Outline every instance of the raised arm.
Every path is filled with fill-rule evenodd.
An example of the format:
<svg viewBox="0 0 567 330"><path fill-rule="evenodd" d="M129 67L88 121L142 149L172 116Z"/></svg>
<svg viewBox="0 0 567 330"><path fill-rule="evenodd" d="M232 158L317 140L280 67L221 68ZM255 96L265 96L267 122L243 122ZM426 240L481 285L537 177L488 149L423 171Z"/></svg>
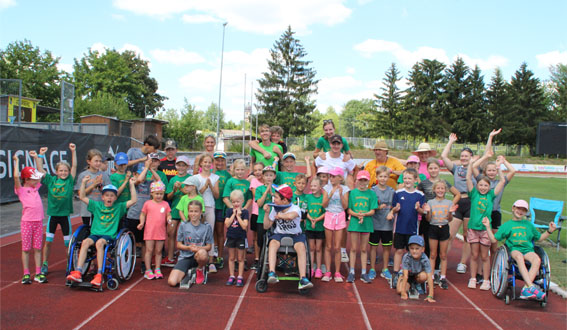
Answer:
<svg viewBox="0 0 567 330"><path fill-rule="evenodd" d="M483 155L482 157L475 161L472 168L473 174L476 178L480 173L480 169L484 163L488 161L494 154L492 150L493 149L487 149Z"/></svg>
<svg viewBox="0 0 567 330"><path fill-rule="evenodd" d="M132 175L131 171L127 171L125 175L125 179L123 183L118 188L118 196L120 196L126 187L128 184L129 186L129 179L130 179Z"/></svg>
<svg viewBox="0 0 567 330"><path fill-rule="evenodd" d="M492 130L489 134L489 135L485 149L485 155L489 150L492 151L492 145L494 136L498 135L502 130L502 128L501 128L497 130Z"/></svg>
<svg viewBox="0 0 567 330"><path fill-rule="evenodd" d="M18 157L15 154L12 158L14 163L14 169L13 173L14 181L14 189L19 189L21 186L20 178L19 161Z"/></svg>
<svg viewBox="0 0 567 330"><path fill-rule="evenodd" d="M310 159L307 155L305 158L306 166L306 176L308 180L312 175L312 169Z"/></svg>
<svg viewBox="0 0 567 330"><path fill-rule="evenodd" d="M90 176L89 175L85 175L87 176L83 177L79 191L79 199L83 202L88 206L89 202L90 201L88 197L86 197L86 187L85 189L86 183L90 180Z"/></svg>
<svg viewBox="0 0 567 330"><path fill-rule="evenodd" d="M451 171L453 168L454 164L449 157L450 152L452 144L457 141L457 136L455 133L451 133L449 137L449 140L447 144L443 150L441 155L441 159L442 159L444 163L446 168Z"/></svg>
<svg viewBox="0 0 567 330"><path fill-rule="evenodd" d="M474 187L474 185L472 179L472 170L473 164L478 158L478 156L474 156L471 160L468 165L466 176L466 180L467 188L468 191L472 191Z"/></svg>
<svg viewBox="0 0 567 330"><path fill-rule="evenodd" d="M500 178L500 180L494 189L494 194L497 195L504 189L506 183L505 178L505 177L502 170L501 169L502 160L498 161L497 159L496 165L498 169L498 173Z"/></svg>
<svg viewBox="0 0 567 330"><path fill-rule="evenodd" d="M501 163L507 168L508 172L506 175L508 182L513 178L516 172L516 170L511 163L508 162L504 156L500 155L499 157L498 155L497 162L499 158L500 160L501 158Z"/></svg>
<svg viewBox="0 0 567 330"><path fill-rule="evenodd" d="M71 161L71 166L70 175L74 178L76 178L77 166L77 160L76 149L76 145L72 143L69 144L69 148L71 151L71 156L72 154Z"/></svg>
<svg viewBox="0 0 567 330"><path fill-rule="evenodd" d="M130 200L126 202L126 207L128 208L137 203L137 194L135 186L135 180L134 178L130 178L129 181L131 196Z"/></svg>
<svg viewBox="0 0 567 330"><path fill-rule="evenodd" d="M36 162L36 166L37 170L45 174L46 172L43 167L43 160L45 157L45 153L47 152L48 148L46 147L41 147L39 151L39 155L34 151L30 151L29 153L31 157L33 157Z"/></svg>

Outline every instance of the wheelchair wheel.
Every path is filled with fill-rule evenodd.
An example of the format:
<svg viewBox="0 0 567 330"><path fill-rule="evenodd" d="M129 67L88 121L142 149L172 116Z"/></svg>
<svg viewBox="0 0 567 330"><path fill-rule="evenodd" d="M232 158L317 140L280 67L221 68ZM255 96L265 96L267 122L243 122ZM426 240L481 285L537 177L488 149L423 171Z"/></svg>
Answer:
<svg viewBox="0 0 567 330"><path fill-rule="evenodd" d="M118 279L124 281L130 279L134 271L136 261L135 240L134 236L132 232L126 229L122 229L118 234L116 239L114 251L113 255L115 260L116 272Z"/></svg>
<svg viewBox="0 0 567 330"><path fill-rule="evenodd" d="M82 241L86 239L90 234L90 227L85 225L81 225L73 234L69 243L68 250L68 259L67 274L76 269L78 265L79 254L81 247ZM83 266L82 275L84 276L89 271L90 267L91 260L93 256L91 250L90 248Z"/></svg>
<svg viewBox="0 0 567 330"><path fill-rule="evenodd" d="M506 295L508 286L509 262L509 253L506 246L501 246L497 251L493 261L491 272L491 288L493 295L494 295L501 299Z"/></svg>
<svg viewBox="0 0 567 330"><path fill-rule="evenodd" d="M109 290L115 290L117 289L119 285L119 281L115 278L111 278L111 279L107 281L106 285Z"/></svg>
<svg viewBox="0 0 567 330"><path fill-rule="evenodd" d="M261 279L257 281L255 287L257 292L262 293L266 292L268 287L268 284L266 280L265 279ZM301 290L300 291L301 293Z"/></svg>
<svg viewBox="0 0 567 330"><path fill-rule="evenodd" d="M541 289L545 290L546 296L549 290L550 282L551 266L548 255L543 248L539 246L534 246L534 250L539 257L540 257L541 261L540 269L538 274L538 278L536 278L536 282L541 282Z"/></svg>

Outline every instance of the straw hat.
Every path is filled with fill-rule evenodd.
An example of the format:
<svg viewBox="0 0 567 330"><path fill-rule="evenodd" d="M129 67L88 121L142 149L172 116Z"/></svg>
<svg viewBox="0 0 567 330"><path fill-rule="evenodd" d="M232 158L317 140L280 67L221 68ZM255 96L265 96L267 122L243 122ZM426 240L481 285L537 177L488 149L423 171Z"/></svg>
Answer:
<svg viewBox="0 0 567 330"><path fill-rule="evenodd" d="M437 154L436 150L433 150L428 143L421 143L418 145L418 149L415 151L411 153L416 154L420 152L431 152L433 157L435 155Z"/></svg>
<svg viewBox="0 0 567 330"><path fill-rule="evenodd" d="M381 140L382 141L377 141L373 149L376 150L382 150L389 151L388 146L386 142Z"/></svg>

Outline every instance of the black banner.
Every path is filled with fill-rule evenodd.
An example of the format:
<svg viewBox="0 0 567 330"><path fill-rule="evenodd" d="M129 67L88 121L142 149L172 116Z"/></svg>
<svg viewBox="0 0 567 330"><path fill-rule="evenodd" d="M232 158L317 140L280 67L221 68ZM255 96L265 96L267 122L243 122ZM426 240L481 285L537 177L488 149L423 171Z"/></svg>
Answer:
<svg viewBox="0 0 567 330"><path fill-rule="evenodd" d="M130 138L124 137L80 133L52 130L25 128L9 125L0 125L0 203L4 203L19 200L14 192L13 169L13 154L18 156L21 169L25 166L35 167L35 162L28 152L32 150L39 151L40 147L49 147L45 156L44 167L48 173L54 174L56 164L61 161L71 162L71 152L68 147L70 143L76 144L78 166L77 175L86 168L86 155L89 150L95 148L101 151L103 155L109 154L113 156L119 152L126 152L130 147ZM42 192L46 188L42 187Z"/></svg>

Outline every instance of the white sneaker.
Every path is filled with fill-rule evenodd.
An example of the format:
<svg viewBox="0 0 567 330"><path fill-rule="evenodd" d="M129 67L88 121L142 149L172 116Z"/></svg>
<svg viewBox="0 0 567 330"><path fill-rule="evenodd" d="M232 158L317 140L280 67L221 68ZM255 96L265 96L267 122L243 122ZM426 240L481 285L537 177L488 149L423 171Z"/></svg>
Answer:
<svg viewBox="0 0 567 330"><path fill-rule="evenodd" d="M460 262L457 266L456 271L457 273L462 274L466 273L467 267L465 264L461 263Z"/></svg>
<svg viewBox="0 0 567 330"><path fill-rule="evenodd" d="M209 272L211 273L215 273L217 272L216 265L215 267L214 263L211 263L209 266Z"/></svg>
<svg viewBox="0 0 567 330"><path fill-rule="evenodd" d="M349 257L347 252L345 251L341 251L341 262L346 263L350 262L349 261Z"/></svg>

